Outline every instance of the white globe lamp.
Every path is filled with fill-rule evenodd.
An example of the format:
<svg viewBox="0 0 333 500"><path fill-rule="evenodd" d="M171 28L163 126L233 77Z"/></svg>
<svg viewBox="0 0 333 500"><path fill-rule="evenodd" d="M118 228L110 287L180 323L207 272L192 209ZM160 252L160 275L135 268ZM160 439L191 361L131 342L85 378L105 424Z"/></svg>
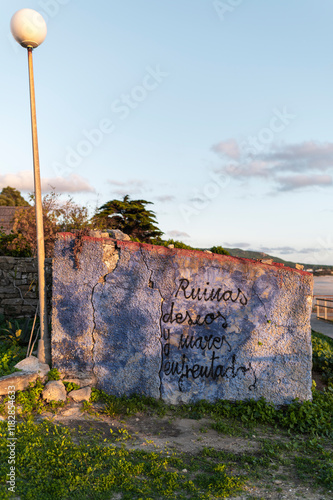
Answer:
<svg viewBox="0 0 333 500"><path fill-rule="evenodd" d="M12 17L10 25L13 36L19 44L26 48L35 48L41 44L45 39L47 32L47 28L46 23L41 14L32 9L25 8L18 11Z"/></svg>

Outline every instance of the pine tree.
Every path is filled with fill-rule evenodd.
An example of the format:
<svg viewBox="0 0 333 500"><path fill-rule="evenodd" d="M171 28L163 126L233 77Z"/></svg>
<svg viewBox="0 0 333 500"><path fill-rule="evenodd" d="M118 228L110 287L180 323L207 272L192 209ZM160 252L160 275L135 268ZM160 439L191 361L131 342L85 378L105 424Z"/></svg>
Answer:
<svg viewBox="0 0 333 500"><path fill-rule="evenodd" d="M29 206L29 204L22 196L20 192L16 189L9 186L3 188L0 194L0 206Z"/></svg>
<svg viewBox="0 0 333 500"><path fill-rule="evenodd" d="M133 238L145 242L149 242L154 238L160 238L163 233L157 226L156 216L154 212L146 208L146 205L153 203L145 200L131 200L128 194L121 200L113 200L109 201L99 208L93 219L93 224L101 228L108 229L118 229Z"/></svg>

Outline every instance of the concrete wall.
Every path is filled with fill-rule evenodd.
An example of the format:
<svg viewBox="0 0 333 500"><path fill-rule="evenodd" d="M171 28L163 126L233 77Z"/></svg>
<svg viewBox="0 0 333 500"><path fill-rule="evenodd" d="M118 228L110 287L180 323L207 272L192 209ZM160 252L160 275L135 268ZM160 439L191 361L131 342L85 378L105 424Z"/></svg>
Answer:
<svg viewBox="0 0 333 500"><path fill-rule="evenodd" d="M52 350L53 366L70 375L94 376L100 389L115 395L142 393L174 404L202 399L213 401L217 399L239 400L264 398L277 404L287 403L298 397L301 401L311 399L311 332L310 323L312 292L312 276L305 272L249 260L185 250L172 249L109 239L85 238L79 258L79 269L75 264L73 252L74 236L62 233L56 244L53 277L53 321Z"/></svg>
<svg viewBox="0 0 333 500"><path fill-rule="evenodd" d="M0 314L4 314L7 319L11 318L34 317L38 301L38 290L37 285L38 281L37 260L33 258L21 258L0 256ZM46 259L46 281L47 281L49 312L51 308L52 278L52 259Z"/></svg>

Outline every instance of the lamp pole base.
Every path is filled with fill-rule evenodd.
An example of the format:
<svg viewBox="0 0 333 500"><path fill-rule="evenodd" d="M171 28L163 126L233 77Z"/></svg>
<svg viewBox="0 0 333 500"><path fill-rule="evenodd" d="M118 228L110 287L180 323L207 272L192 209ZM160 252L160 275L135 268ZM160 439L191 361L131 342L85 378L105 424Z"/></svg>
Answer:
<svg viewBox="0 0 333 500"><path fill-rule="evenodd" d="M45 363L50 365L51 361L51 346L49 341L40 339L38 342L38 353L37 355L38 359L41 363Z"/></svg>

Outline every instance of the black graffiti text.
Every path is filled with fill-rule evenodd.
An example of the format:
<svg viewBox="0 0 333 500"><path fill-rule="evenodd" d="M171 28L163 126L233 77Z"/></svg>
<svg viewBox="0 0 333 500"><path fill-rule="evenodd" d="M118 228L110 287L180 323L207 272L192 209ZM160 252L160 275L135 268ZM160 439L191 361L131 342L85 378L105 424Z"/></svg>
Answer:
<svg viewBox="0 0 333 500"><path fill-rule="evenodd" d="M228 347L228 351L231 352L231 346L224 335L221 337L212 334L208 336L202 336L196 337L196 339L194 335L184 335L182 332L179 342L178 349L185 349L183 348L192 349L196 348L202 350L221 349L225 342Z"/></svg>
<svg viewBox="0 0 333 500"><path fill-rule="evenodd" d="M222 288L212 288L210 289L206 287L202 290L201 288L190 288L190 283L188 279L183 278L179 279L180 283L175 295L176 299L181 294L187 300L210 301L216 300L218 302L222 301L222 300L226 302L230 300L235 303L235 302L239 301L241 305L245 306L249 300L247 298L240 288L237 288L237 292L230 290L225 290L224 292ZM209 285L208 281L205 285Z"/></svg>
<svg viewBox="0 0 333 500"><path fill-rule="evenodd" d="M219 311L215 312L207 313L206 315L202 315L194 313L194 316L192 317L189 311L174 313L174 302L172 302L170 312L165 313L162 317L162 321L165 323L172 323L176 322L178 324L187 324L191 326L195 326L210 325L219 318L223 319L222 327L226 329L228 325L226 319Z"/></svg>
<svg viewBox="0 0 333 500"><path fill-rule="evenodd" d="M257 377L250 361L247 368L245 365L236 367L236 355L232 355L231 363L225 365L219 364L215 364L220 357L216 355L214 350L210 359L211 363L208 365L195 364L191 367L187 362L186 354L182 355L181 362L175 361L166 361L163 366L163 371L166 376L173 375L179 376L178 383L179 391L182 392L183 388L184 379L192 378L194 380L202 378L217 380L219 378L227 378L229 379L237 377L240 373L244 375L249 372L253 375L253 383L247 388L250 390L255 389L257 381Z"/></svg>

